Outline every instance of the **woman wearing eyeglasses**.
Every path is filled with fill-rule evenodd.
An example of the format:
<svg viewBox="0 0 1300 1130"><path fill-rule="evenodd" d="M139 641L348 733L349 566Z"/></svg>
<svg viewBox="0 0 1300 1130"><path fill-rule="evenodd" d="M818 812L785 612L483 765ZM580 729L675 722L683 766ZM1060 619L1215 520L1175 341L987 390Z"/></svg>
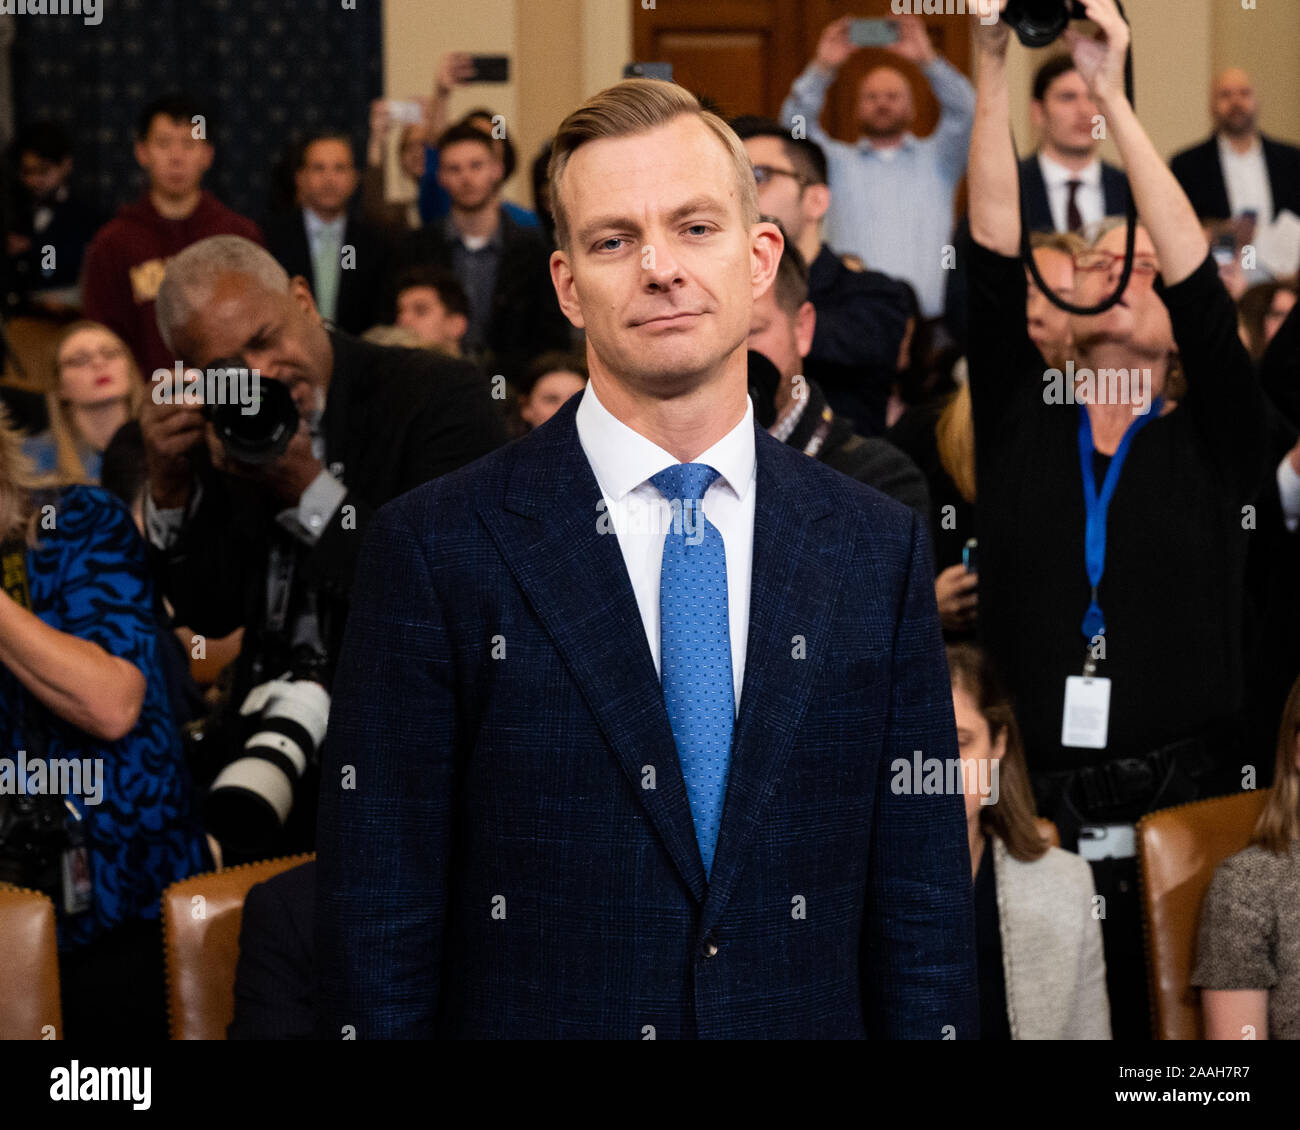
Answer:
<svg viewBox="0 0 1300 1130"><path fill-rule="evenodd" d="M65 481L98 483L103 452L120 426L137 417L145 391L140 371L127 345L109 328L97 322L81 321L69 326L59 338L55 353L55 380L47 395L49 432L26 441L24 451L33 461L39 474L57 471Z"/></svg>
<svg viewBox="0 0 1300 1130"><path fill-rule="evenodd" d="M1112 0L1083 0L1099 37L1067 32L1072 54L1122 157L1139 213L1133 272L1118 302L1102 314L1071 316L1073 366L1047 362L1027 333L1016 164L1010 138L1006 24L974 24L979 78L969 174L973 247L969 260L970 376L976 437L981 634L1014 694L1039 810L1057 823L1063 845L1092 862L1097 891L1107 900L1103 931L1115 1038L1140 1038L1149 1031L1133 823L1151 809L1239 788L1243 665L1244 568L1253 522L1250 510L1267 467L1262 394L1204 232L1187 198L1146 135L1125 93L1123 75L1129 33ZM1123 271L1127 224L1108 227L1075 260L1073 303L1093 307L1116 291ZM1171 385L1175 357L1181 364L1183 389Z"/></svg>

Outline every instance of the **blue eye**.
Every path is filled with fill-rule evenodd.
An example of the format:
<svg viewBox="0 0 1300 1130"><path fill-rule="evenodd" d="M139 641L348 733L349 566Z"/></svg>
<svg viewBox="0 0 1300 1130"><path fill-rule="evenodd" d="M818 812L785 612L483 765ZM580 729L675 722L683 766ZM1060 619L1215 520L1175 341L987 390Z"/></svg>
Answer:
<svg viewBox="0 0 1300 1130"><path fill-rule="evenodd" d="M707 224L700 223L700 224L692 224L688 230L693 232L699 230L703 234L707 234L710 230Z"/></svg>
<svg viewBox="0 0 1300 1130"><path fill-rule="evenodd" d="M620 237L610 237L604 240L603 240L597 245L598 249L605 250L615 250L618 248L610 248L609 244L620 244L623 242Z"/></svg>

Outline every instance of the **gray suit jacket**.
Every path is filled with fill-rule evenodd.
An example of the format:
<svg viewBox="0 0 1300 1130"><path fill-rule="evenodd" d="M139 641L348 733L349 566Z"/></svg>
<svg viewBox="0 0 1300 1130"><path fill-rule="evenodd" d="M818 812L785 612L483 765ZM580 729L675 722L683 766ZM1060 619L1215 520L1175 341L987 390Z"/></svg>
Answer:
<svg viewBox="0 0 1300 1130"><path fill-rule="evenodd" d="M1036 861L1025 863L1010 855L1000 837L991 836L1010 1030L1013 1040L1111 1039L1111 1032L1100 921L1093 917L1092 901L1095 891L1090 866L1078 856L1054 847Z"/></svg>

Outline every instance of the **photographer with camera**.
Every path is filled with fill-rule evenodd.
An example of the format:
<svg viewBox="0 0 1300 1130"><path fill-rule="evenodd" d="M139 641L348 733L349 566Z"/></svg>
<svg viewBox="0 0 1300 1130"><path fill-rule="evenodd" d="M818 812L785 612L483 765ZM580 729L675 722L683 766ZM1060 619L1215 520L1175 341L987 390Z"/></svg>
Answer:
<svg viewBox="0 0 1300 1130"><path fill-rule="evenodd" d="M1113 0L1084 0L1080 10L1101 29L1097 39L1067 30L1074 61L1121 154L1140 216L1132 274L1118 302L1101 313L1071 315L1074 370L1050 369L1026 327L1021 214L1011 133L1007 66L1010 14L992 26L976 24L977 100L970 164L971 219L969 372L975 425L981 562L980 629L1016 698L1039 810L1058 824L1062 844L1089 859L1106 906L1103 933L1115 1037L1140 1037L1149 1029L1133 824L1145 812L1240 787L1240 766L1250 758L1241 741L1244 570L1251 525L1244 517L1266 470L1263 396L1237 330L1237 317L1193 208L1142 128L1124 89L1129 31ZM1123 278L1127 229L1121 222L1076 257L1073 302L1091 310L1113 294ZM1101 375L1122 373L1143 379L1118 381L1105 388ZM1066 397L1052 393L1064 376Z"/></svg>
<svg viewBox="0 0 1300 1130"><path fill-rule="evenodd" d="M0 553L4 582L0 597L0 881L45 892L56 905L63 1017L67 1029L57 1036L162 1038L165 1031L158 897L166 886L211 865L191 804L190 781L172 714L156 631L145 548L126 506L98 486L38 484L19 437L0 412Z"/></svg>
<svg viewBox="0 0 1300 1130"><path fill-rule="evenodd" d="M217 237L195 244L172 260L158 296L158 330L176 354L208 374L207 388L229 388L212 379L232 370L255 374L255 411L243 403L148 403L141 419L149 478L144 515L162 586L180 621L214 638L245 627L228 701L200 744L208 772L223 765L207 797L207 822L231 861L314 847L315 755L328 718L328 687L342 634L358 549L374 510L389 499L484 455L504 441L504 425L487 382L468 364L430 352L380 347L325 328L304 278L291 278L264 249L238 237Z"/></svg>

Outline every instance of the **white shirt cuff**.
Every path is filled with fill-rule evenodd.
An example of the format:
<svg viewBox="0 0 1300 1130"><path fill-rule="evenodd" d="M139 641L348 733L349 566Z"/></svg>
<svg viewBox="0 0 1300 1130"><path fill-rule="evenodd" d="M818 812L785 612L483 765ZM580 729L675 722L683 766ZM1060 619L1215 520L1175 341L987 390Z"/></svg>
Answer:
<svg viewBox="0 0 1300 1130"><path fill-rule="evenodd" d="M1300 475L1294 470L1289 453L1280 463L1277 469L1277 482L1287 530L1294 533L1300 526Z"/></svg>

